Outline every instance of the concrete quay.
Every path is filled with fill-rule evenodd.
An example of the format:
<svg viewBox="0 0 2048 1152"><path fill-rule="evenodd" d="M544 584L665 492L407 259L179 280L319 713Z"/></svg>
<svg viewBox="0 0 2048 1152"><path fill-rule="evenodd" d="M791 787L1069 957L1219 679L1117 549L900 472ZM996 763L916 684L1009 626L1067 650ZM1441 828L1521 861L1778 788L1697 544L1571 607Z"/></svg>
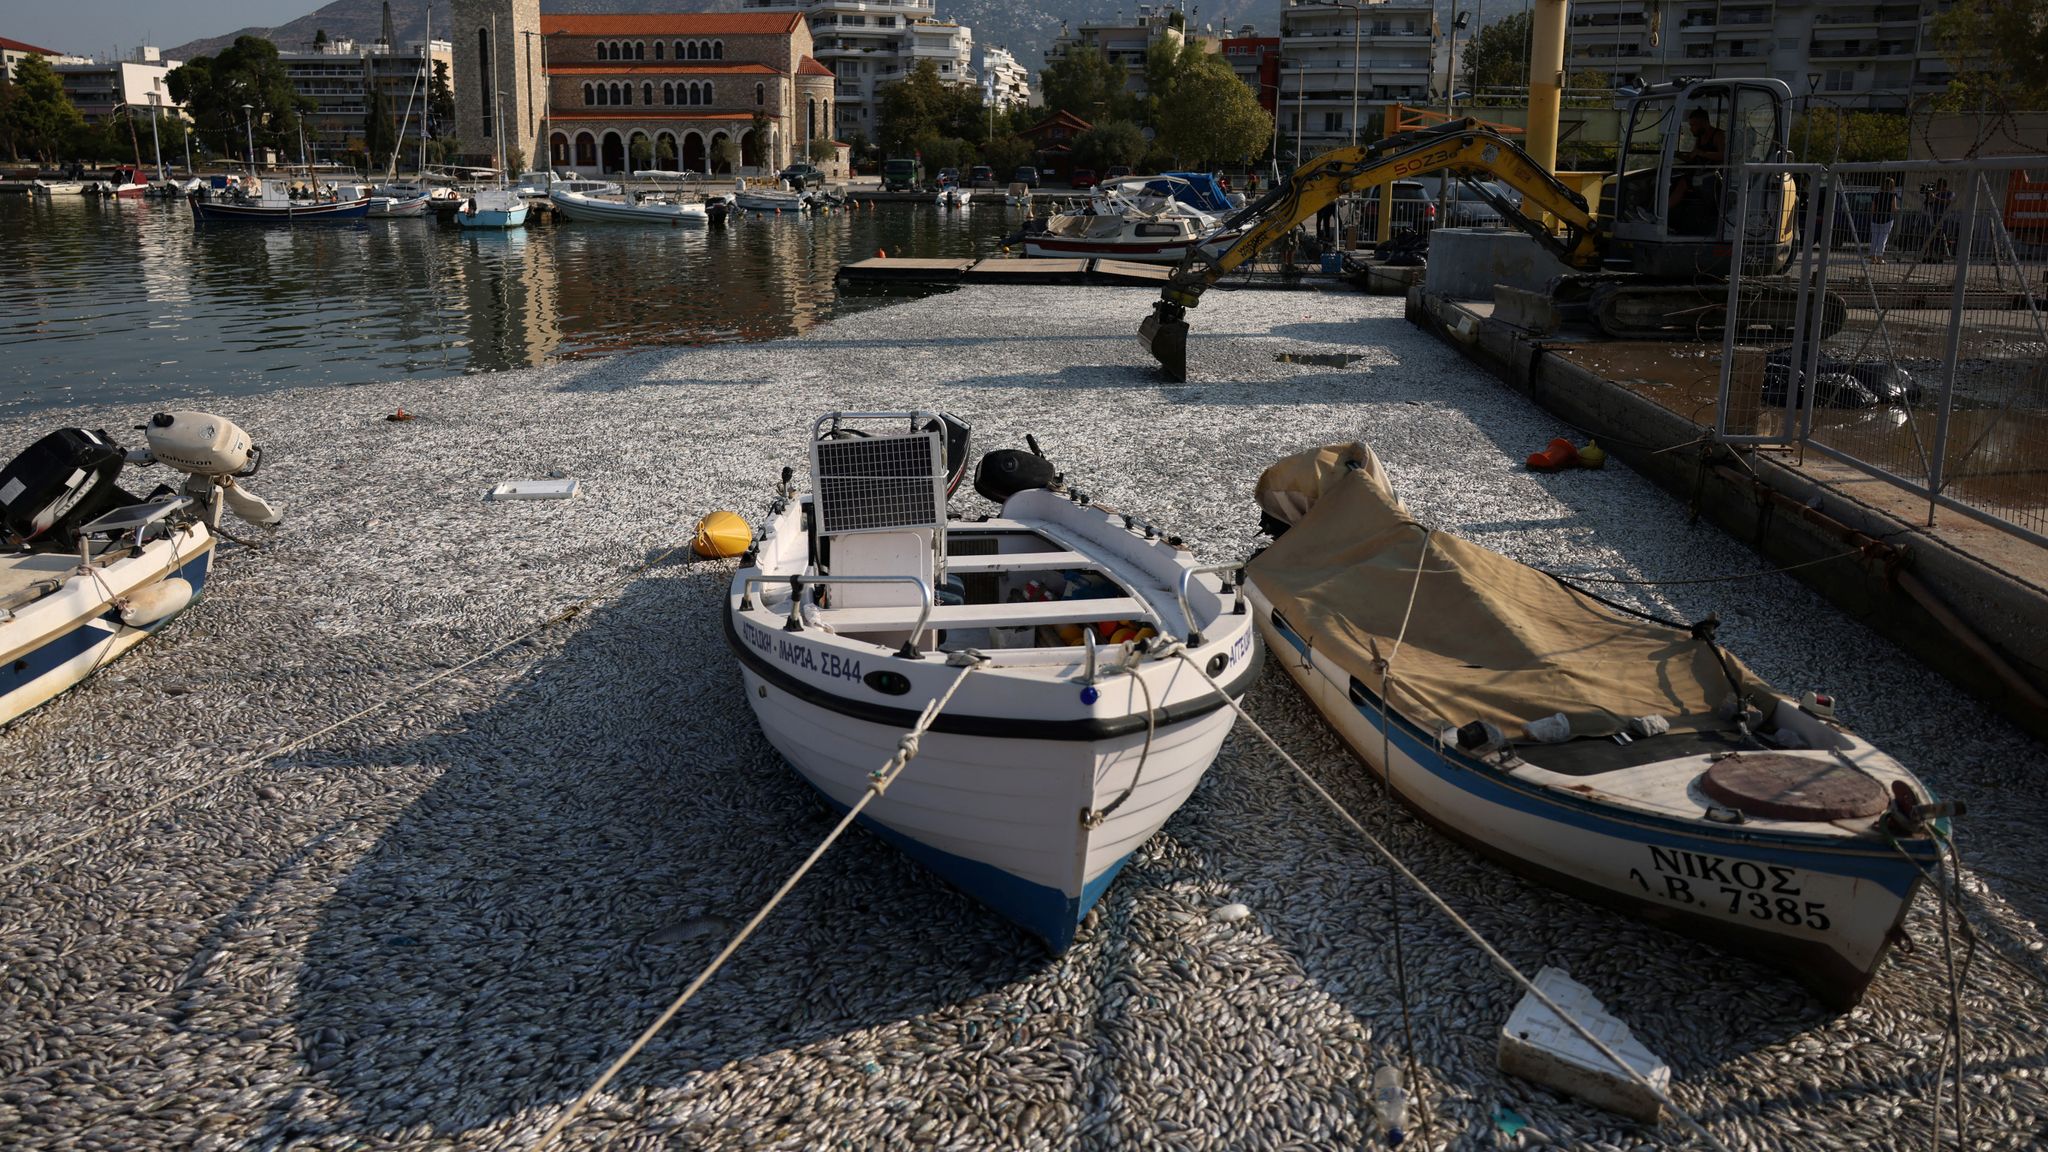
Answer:
<svg viewBox="0 0 2048 1152"><path fill-rule="evenodd" d="M1626 602L1692 620L1718 611L1725 642L1775 685L1833 690L1846 719L1972 813L1958 824L1977 945L1961 1004L1969 1138L1983 1148L2028 1148L2048 1124L2045 746L1674 498L1634 467L1535 476L1520 457L1567 427L1407 317L1406 302L1348 291L1212 292L1195 313L1188 384L1166 385L1133 335L1153 287L971 286L841 316L792 340L655 351L474 376L207 399L267 448L257 488L289 511L258 551L226 546L205 600L134 654L0 736L0 860L18 861L99 827L98 837L0 882L0 1144L27 1152L127 1149L486 1150L527 1147L718 950L833 823L753 724L717 615L733 565L663 556L711 508L758 515L820 410L937 406L970 420L979 448L1017 445L1031 431L1074 483L1187 539L1204 560L1240 559L1257 543L1253 479L1280 454L1356 437L1378 448L1401 495L1424 521L1564 574L1667 580L1750 579L1624 587ZM1325 1149L1375 1145L1366 1088L1376 1066L1406 1063L1404 1004L1414 1029L1413 1148L1687 1148L1681 1128L1624 1121L1497 1072L1497 1033L1521 995L1448 922L1394 886L1381 860L1242 730L1186 805L1131 861L1060 960L864 833L843 840L734 960L568 1131L565 1148ZM1527 883L1461 849L1385 800L1276 669L1245 704L1343 802L1525 971L1563 966L1672 1067L1676 1100L1730 1148L1923 1149L1931 1143L1947 998L1941 915L1924 897L1862 1007L1829 1014L1784 975ZM148 411L121 405L0 421L0 442L22 442L57 422L125 430ZM492 484L553 473L581 479L583 495L561 503L487 503ZM201 791L130 827L112 821L209 779Z"/></svg>

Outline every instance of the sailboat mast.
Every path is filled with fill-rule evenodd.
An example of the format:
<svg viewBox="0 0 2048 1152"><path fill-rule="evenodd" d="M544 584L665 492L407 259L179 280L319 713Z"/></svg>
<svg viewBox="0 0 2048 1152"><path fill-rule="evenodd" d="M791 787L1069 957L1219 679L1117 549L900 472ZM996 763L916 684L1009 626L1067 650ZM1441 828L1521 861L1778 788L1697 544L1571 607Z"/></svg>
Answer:
<svg viewBox="0 0 2048 1152"><path fill-rule="evenodd" d="M422 120L419 131L419 179L421 187L425 188L427 164L427 127L432 109L431 2L426 9L426 23L422 47L422 75L427 78L425 82L425 102L422 108Z"/></svg>
<svg viewBox="0 0 2048 1152"><path fill-rule="evenodd" d="M491 26L491 41L493 53L492 70L489 78L490 90L488 94L492 103L496 163L500 174L500 190L505 187L505 170L508 158L505 153L501 93L497 86L500 81L499 71L500 65L498 48L497 23L496 14L493 12Z"/></svg>

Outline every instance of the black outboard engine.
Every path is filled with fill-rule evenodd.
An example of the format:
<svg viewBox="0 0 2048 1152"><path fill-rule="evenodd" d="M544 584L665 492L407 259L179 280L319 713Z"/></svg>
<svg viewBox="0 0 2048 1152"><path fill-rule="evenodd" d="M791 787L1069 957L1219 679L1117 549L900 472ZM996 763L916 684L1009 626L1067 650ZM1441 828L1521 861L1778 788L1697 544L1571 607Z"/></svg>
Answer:
<svg viewBox="0 0 2048 1152"><path fill-rule="evenodd" d="M0 528L18 539L67 549L75 544L74 529L112 508L134 500L116 486L126 456L104 431L64 427L41 438L0 470Z"/></svg>
<svg viewBox="0 0 2048 1152"><path fill-rule="evenodd" d="M1034 489L1057 487L1062 480L1040 449L1034 437L1026 436L1031 450L1000 449L985 453L977 467L974 485L978 493L999 505L1018 492Z"/></svg>

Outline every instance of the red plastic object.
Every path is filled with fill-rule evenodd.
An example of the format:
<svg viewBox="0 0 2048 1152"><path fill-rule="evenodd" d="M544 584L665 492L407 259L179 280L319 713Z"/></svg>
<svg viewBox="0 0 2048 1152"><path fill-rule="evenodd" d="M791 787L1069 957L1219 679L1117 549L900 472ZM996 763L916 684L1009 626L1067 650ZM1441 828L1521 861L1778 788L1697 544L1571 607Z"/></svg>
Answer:
<svg viewBox="0 0 2048 1152"><path fill-rule="evenodd" d="M1533 471L1551 472L1579 465L1578 450L1570 441L1563 438L1554 438L1545 450L1529 455L1527 459L1527 467Z"/></svg>

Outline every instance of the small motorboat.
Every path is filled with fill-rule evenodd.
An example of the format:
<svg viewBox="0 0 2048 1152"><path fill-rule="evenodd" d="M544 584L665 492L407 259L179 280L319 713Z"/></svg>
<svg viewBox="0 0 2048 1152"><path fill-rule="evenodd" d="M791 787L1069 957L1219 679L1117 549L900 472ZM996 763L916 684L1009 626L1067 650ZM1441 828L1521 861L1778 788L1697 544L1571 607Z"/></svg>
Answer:
<svg viewBox="0 0 2048 1152"><path fill-rule="evenodd" d="M492 229L513 229L523 227L527 221L529 206L527 201L510 188L501 187L492 189L482 189L472 192L455 211L455 219L464 228Z"/></svg>
<svg viewBox="0 0 2048 1152"><path fill-rule="evenodd" d="M775 213L801 212L806 209L811 198L810 194L791 190L786 187L750 187L744 178L737 178L733 192L734 205L741 210Z"/></svg>
<svg viewBox="0 0 2048 1152"><path fill-rule="evenodd" d="M1441 831L1534 880L1784 967L1836 1009L1858 1004L1890 946L1904 938L1902 923L1959 805L1941 803L1902 765L1841 725L1826 694L1790 698L1773 690L1715 642L1713 619L1691 626L1625 615L1561 580L1419 523L1400 504L1370 448L1354 443L1305 452L1270 466L1257 483L1264 524L1278 539L1246 565L1246 588L1260 627L1285 669L1352 751L1400 800Z"/></svg>
<svg viewBox="0 0 2048 1152"><path fill-rule="evenodd" d="M548 195L549 202L569 220L645 224L674 227L707 224L711 215L706 205L687 199L679 183L674 192L638 193L620 193L610 196L581 193L558 184ZM670 178L681 181L682 173L637 171L634 177L655 180Z"/></svg>
<svg viewBox="0 0 2048 1152"><path fill-rule="evenodd" d="M0 531L7 539L0 551L0 724L10 723L93 674L156 632L202 595L210 571L219 523L225 509L257 525L274 525L282 516L241 482L256 472L262 457L243 430L223 418L193 411L159 413L143 428L146 448L126 453L104 432L67 427L40 439L0 471ZM186 475L181 490L161 487L146 500L138 500L118 487L122 467L162 464Z"/></svg>
<svg viewBox="0 0 2048 1152"><path fill-rule="evenodd" d="M1031 207L1033 203L1033 195L1029 185L1022 182L1014 182L1007 186L1005 194L1005 203L1012 207Z"/></svg>
<svg viewBox="0 0 2048 1152"><path fill-rule="evenodd" d="M122 167L114 170L114 176L110 179L92 181L84 184L82 190L85 194L118 199L142 199L149 193L150 185L146 177L139 168Z"/></svg>
<svg viewBox="0 0 2048 1152"><path fill-rule="evenodd" d="M826 415L814 423L809 448L812 492L798 494L789 468L731 585L724 611L726 640L740 663L747 698L768 740L833 806L850 809L926 707L983 657L931 724L906 772L860 814L863 825L983 903L1062 951L1123 864L1187 799L1217 754L1236 714L1197 670L1206 670L1232 698L1244 693L1261 669L1261 649L1229 576L1237 565L1200 566L1173 536L1065 487L1036 449L991 452L980 462L974 488L1001 506L995 516L951 517L947 499L964 472L969 428L950 415L905 412ZM1176 656L1176 639L1198 665Z"/></svg>
<svg viewBox="0 0 2048 1152"><path fill-rule="evenodd" d="M38 195L78 195L85 191L86 185L83 181L67 180L49 180L37 179L32 182L32 191Z"/></svg>
<svg viewBox="0 0 2048 1152"><path fill-rule="evenodd" d="M424 216L431 198L425 191L409 196L371 195L367 215L373 218L416 218Z"/></svg>
<svg viewBox="0 0 2048 1152"><path fill-rule="evenodd" d="M1133 211L1110 214L1083 212L1062 213L1028 227L1018 236L1027 257L1088 257L1152 263L1178 263L1201 245L1205 237L1197 218L1176 214L1149 215Z"/></svg>
<svg viewBox="0 0 2048 1152"><path fill-rule="evenodd" d="M936 205L943 209L961 209L971 207L972 193L955 185L947 185L938 192L935 201Z"/></svg>

